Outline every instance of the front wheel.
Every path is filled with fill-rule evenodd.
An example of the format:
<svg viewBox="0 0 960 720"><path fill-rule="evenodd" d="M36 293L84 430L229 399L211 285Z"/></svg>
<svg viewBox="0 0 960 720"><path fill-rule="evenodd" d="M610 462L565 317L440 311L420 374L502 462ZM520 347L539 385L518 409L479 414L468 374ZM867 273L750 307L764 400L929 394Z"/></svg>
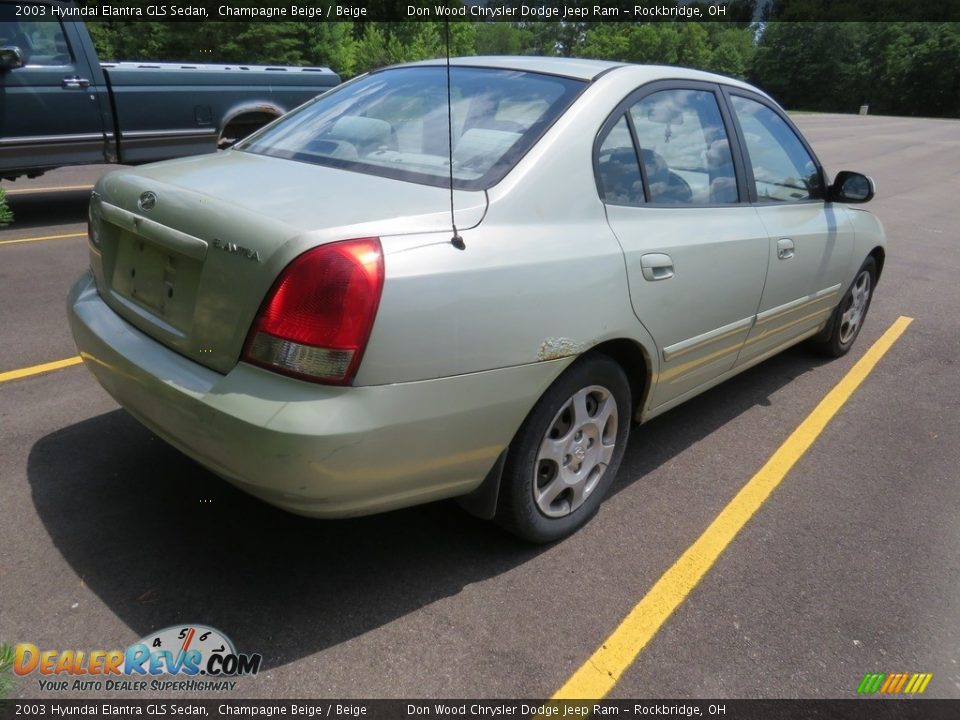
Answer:
<svg viewBox="0 0 960 720"><path fill-rule="evenodd" d="M508 452L501 488L497 520L507 530L529 541L547 543L568 536L587 522L596 512L616 474L625 449L631 416L630 385L622 369L615 361L603 355L580 358L560 376L537 403L518 432Z"/></svg>
<svg viewBox="0 0 960 720"><path fill-rule="evenodd" d="M877 272L876 263L873 257L868 257L858 272L852 284L833 313L824 331L812 341L816 350L830 357L841 357L849 351L860 332L870 306L873 290L876 284Z"/></svg>

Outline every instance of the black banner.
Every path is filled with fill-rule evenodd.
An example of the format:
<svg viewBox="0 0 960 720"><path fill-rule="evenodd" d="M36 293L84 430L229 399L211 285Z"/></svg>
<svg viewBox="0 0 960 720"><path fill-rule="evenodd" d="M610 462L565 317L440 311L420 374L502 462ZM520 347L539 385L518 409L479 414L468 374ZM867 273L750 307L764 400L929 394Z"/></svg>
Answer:
<svg viewBox="0 0 960 720"><path fill-rule="evenodd" d="M366 3L359 0L177 0L78 0L74 2L46 0L51 3L42 15L56 19L96 20L229 21L237 20L343 22L389 21L548 22L671 22L866 21L926 21L931 22L960 21L960 0L941 0L937 2L918 2L907 0L564 0L375 0ZM22 7L24 13L38 13L26 7L45 4L45 0L3 0Z"/></svg>
<svg viewBox="0 0 960 720"><path fill-rule="evenodd" d="M723 720L953 720L960 716L960 700L908 700L886 699L824 700L622 700L611 701L473 700L190 700L6 700L0 701L0 720L20 718L61 718L146 716L164 718L330 718L334 720L406 720L412 718L428 718L432 720L526 718L541 720L574 720L591 717L644 718L719 718Z"/></svg>

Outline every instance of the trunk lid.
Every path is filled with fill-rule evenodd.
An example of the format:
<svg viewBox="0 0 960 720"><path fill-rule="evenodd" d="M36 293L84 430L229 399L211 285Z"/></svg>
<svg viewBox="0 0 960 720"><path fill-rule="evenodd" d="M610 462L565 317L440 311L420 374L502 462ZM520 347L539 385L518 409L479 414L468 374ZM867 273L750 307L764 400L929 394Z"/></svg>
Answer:
<svg viewBox="0 0 960 720"><path fill-rule="evenodd" d="M230 150L215 156L186 158L108 174L97 185L93 212L99 246L92 259L100 294L119 315L164 345L216 371L226 373L236 365L251 323L278 274L300 253L323 243L361 237L450 232L449 190L402 181ZM455 192L457 227L466 229L478 225L486 210L485 192ZM386 272L389 278L389 251L403 249L402 239L384 248Z"/></svg>

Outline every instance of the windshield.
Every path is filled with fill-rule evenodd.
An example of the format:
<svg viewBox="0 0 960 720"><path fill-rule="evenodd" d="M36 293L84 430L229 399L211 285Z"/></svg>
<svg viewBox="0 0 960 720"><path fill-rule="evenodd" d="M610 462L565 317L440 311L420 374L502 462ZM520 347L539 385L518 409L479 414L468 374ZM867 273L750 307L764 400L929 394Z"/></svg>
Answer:
<svg viewBox="0 0 960 720"><path fill-rule="evenodd" d="M446 67L422 66L383 70L344 85L285 117L276 125L238 146L245 151L440 186L449 184L450 173ZM482 68L451 67L451 94L454 187L465 190L486 189L500 180L568 106L585 85L583 81L534 73Z"/></svg>

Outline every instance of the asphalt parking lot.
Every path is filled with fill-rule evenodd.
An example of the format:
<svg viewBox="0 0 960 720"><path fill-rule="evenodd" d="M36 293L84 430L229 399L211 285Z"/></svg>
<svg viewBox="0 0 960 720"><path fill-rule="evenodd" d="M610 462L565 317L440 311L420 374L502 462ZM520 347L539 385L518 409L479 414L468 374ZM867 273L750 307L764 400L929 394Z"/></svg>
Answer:
<svg viewBox="0 0 960 720"><path fill-rule="evenodd" d="M544 549L526 546L447 502L348 522L311 521L285 514L236 491L162 442L119 409L80 364L41 373L19 371L76 356L63 311L67 289L86 266L85 209L90 184L108 167L63 169L31 181L4 184L18 221L0 234L0 641L56 649L119 649L156 630L180 623L203 623L225 631L242 651L263 653L265 670L240 682L230 697L464 697L545 698L559 691L863 355L902 315L914 319L699 581L664 620L610 689L610 698L854 697L865 672L932 672L925 696L960 698L960 241L960 121L801 114L796 119L830 171L852 168L874 176L880 191L869 207L884 222L890 241L886 266L865 328L850 356L828 363L800 348L786 352L634 431L616 486L595 520L572 538ZM15 697L44 697L34 676L16 679Z"/></svg>

